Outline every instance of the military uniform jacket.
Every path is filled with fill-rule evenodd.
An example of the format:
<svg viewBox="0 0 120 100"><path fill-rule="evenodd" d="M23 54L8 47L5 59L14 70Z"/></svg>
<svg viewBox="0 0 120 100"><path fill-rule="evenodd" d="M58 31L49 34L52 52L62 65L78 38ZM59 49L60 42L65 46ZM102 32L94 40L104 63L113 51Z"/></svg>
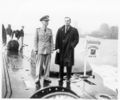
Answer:
<svg viewBox="0 0 120 100"><path fill-rule="evenodd" d="M53 49L53 41L52 30L48 28L47 28L45 32L42 28L37 28L36 31L35 37L34 41L35 51L38 51L38 54L50 54L52 49Z"/></svg>

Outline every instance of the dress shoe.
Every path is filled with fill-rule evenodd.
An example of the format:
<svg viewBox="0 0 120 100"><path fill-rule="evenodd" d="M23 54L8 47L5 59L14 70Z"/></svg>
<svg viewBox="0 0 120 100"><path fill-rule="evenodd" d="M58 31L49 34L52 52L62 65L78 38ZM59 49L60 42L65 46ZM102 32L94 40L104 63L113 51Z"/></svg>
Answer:
<svg viewBox="0 0 120 100"><path fill-rule="evenodd" d="M63 87L63 80L59 80L59 82L58 82L60 87Z"/></svg>
<svg viewBox="0 0 120 100"><path fill-rule="evenodd" d="M37 82L36 85L36 90L39 90L41 87L40 82Z"/></svg>
<svg viewBox="0 0 120 100"><path fill-rule="evenodd" d="M70 82L68 80L66 83L66 87L67 89L71 89L70 84Z"/></svg>
<svg viewBox="0 0 120 100"><path fill-rule="evenodd" d="M44 83L51 83L51 81L50 80L46 80L45 78Z"/></svg>

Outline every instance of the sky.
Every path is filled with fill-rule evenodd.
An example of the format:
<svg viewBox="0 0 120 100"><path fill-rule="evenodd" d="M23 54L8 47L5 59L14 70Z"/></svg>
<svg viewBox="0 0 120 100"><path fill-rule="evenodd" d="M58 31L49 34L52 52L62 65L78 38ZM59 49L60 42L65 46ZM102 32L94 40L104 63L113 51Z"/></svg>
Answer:
<svg viewBox="0 0 120 100"><path fill-rule="evenodd" d="M22 25L25 26L25 33L34 34L36 29L37 28L41 26L41 22L39 20L42 16L47 15L51 16L50 17L49 27L53 30L53 34L56 34L58 28L64 25L64 17L67 16L71 17L72 21L71 25L77 28L78 28L80 34L90 33L91 31L98 30L98 29L102 23L106 23L110 26L114 25L115 26L119 26L120 23L118 23L119 21L120 16L119 12L120 8L120 4L119 0L0 0L0 9L1 17L0 15L1 24L4 24L6 28L8 24L11 24L13 30L20 29Z"/></svg>

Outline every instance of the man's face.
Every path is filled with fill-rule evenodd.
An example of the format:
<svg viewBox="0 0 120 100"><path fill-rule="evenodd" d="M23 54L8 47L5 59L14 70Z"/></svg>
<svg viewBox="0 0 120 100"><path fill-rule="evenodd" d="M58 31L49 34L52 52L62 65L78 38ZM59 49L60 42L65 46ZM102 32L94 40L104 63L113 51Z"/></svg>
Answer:
<svg viewBox="0 0 120 100"><path fill-rule="evenodd" d="M69 18L65 18L65 25L68 26L70 25L71 21L71 19Z"/></svg>
<svg viewBox="0 0 120 100"><path fill-rule="evenodd" d="M44 26L48 26L49 22L50 21L42 21L42 23Z"/></svg>
<svg viewBox="0 0 120 100"><path fill-rule="evenodd" d="M8 28L11 28L11 25L8 25Z"/></svg>
<svg viewBox="0 0 120 100"><path fill-rule="evenodd" d="M24 29L24 26L22 26L22 29Z"/></svg>

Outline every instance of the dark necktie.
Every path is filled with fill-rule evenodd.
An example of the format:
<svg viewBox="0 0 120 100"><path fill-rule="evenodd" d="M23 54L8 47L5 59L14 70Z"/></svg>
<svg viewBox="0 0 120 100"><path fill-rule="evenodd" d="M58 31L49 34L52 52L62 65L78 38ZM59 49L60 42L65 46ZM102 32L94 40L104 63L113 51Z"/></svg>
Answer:
<svg viewBox="0 0 120 100"><path fill-rule="evenodd" d="M45 27L44 32L46 32L46 28Z"/></svg>
<svg viewBox="0 0 120 100"><path fill-rule="evenodd" d="M69 28L70 27L66 26L65 33L67 33L67 32Z"/></svg>

